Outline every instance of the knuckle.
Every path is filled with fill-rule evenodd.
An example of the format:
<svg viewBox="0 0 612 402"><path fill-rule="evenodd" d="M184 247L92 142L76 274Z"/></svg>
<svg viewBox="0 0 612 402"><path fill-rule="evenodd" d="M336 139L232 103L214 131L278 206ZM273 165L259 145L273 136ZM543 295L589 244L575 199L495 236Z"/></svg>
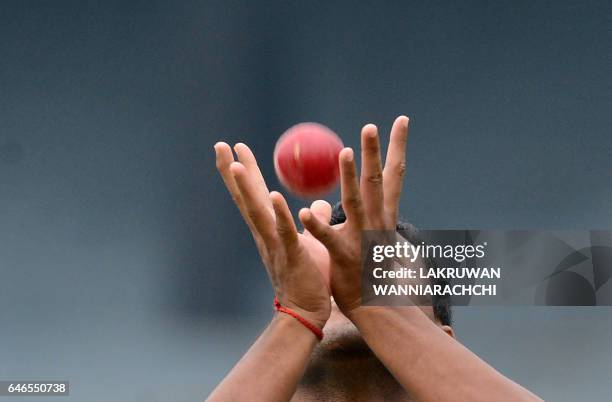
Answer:
<svg viewBox="0 0 612 402"><path fill-rule="evenodd" d="M371 155L375 155L379 153L380 151L380 149L378 143L371 143L365 146L367 147L365 148L366 152L370 154Z"/></svg>
<svg viewBox="0 0 612 402"><path fill-rule="evenodd" d="M353 195L348 197L347 198L344 203L347 208L352 209L358 209L361 205L361 201L358 195Z"/></svg>
<svg viewBox="0 0 612 402"><path fill-rule="evenodd" d="M238 195L232 192L231 195L231 197L233 201L236 205L240 205L241 201L241 197Z"/></svg>
<svg viewBox="0 0 612 402"><path fill-rule="evenodd" d="M277 224L277 225L276 229L278 234L282 236L287 234L290 232L287 226L283 224Z"/></svg>
<svg viewBox="0 0 612 402"><path fill-rule="evenodd" d="M277 232L280 237L285 238L289 238L292 234L293 231L292 230L289 226L283 224L277 226Z"/></svg>
<svg viewBox="0 0 612 402"><path fill-rule="evenodd" d="M269 252L262 241L258 240L257 242L256 240L257 247L261 258L264 263L264 264L268 265L270 262L270 254Z"/></svg>
<svg viewBox="0 0 612 402"><path fill-rule="evenodd" d="M405 173L406 169L406 163L404 162L400 162L402 163L399 163L396 169L396 173L399 177L403 177Z"/></svg>
<svg viewBox="0 0 612 402"><path fill-rule="evenodd" d="M382 184L383 178L383 176L381 172L377 172L373 174L367 176L366 180L370 183L376 185Z"/></svg>
<svg viewBox="0 0 612 402"><path fill-rule="evenodd" d="M278 256L279 244L279 239L272 235L270 235L267 240L266 243L268 251L268 252L271 256L276 257Z"/></svg>
<svg viewBox="0 0 612 402"><path fill-rule="evenodd" d="M247 216L250 220L254 222L258 220L259 214L258 216L258 211L250 208L249 207L246 211Z"/></svg>
<svg viewBox="0 0 612 402"><path fill-rule="evenodd" d="M322 243L326 244L330 244L331 243L333 238L330 230L321 230L323 231L319 232L319 239Z"/></svg>

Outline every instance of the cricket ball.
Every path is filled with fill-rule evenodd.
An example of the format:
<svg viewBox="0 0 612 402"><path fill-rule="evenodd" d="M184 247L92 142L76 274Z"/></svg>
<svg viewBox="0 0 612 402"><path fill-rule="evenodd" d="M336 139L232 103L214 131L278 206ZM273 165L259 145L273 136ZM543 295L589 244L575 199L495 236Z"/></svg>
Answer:
<svg viewBox="0 0 612 402"><path fill-rule="evenodd" d="M303 198L315 198L331 191L337 185L339 178L339 165L338 156L343 147L341 139L329 128L321 124L310 122L305 122L292 126L281 135L276 144L273 157L275 170L281 184L294 194Z"/></svg>

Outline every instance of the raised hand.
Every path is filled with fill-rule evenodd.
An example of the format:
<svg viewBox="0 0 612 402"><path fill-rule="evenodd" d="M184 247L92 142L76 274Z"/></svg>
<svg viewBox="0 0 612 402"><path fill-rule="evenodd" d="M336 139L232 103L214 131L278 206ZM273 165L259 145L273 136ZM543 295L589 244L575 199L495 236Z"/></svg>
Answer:
<svg viewBox="0 0 612 402"><path fill-rule="evenodd" d="M329 289L324 267L329 266L329 257L326 248L307 233L303 234L298 233L286 200L279 192L269 192L253 153L245 144L236 144L234 148L239 161L235 161L231 148L227 143L219 142L215 146L217 168L238 209L249 227L267 271L275 292L281 304L294 310L321 329L329 317L331 309ZM312 214L320 219L329 219L329 213L325 205L315 202L311 207Z"/></svg>
<svg viewBox="0 0 612 402"><path fill-rule="evenodd" d="M330 272L331 289L334 299L345 316L361 305L361 238L363 230L395 230L400 196L405 169L406 149L409 118L400 115L392 126L384 170L381 161L380 144L376 126L369 124L363 127L361 134L362 164L360 180L357 174L353 150L349 148L342 149L339 157L341 178L341 199L346 218L343 224L332 226L322 220L310 209L304 208L299 213L299 217L305 228L328 249L331 261Z"/></svg>

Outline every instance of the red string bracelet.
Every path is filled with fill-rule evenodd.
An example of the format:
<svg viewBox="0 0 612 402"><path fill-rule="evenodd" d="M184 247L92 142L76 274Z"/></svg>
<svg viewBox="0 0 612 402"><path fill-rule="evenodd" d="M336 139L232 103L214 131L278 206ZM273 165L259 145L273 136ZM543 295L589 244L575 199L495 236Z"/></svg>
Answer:
<svg viewBox="0 0 612 402"><path fill-rule="evenodd" d="M320 340L322 340L323 336L322 330L301 316L296 312L288 308L281 306L281 305L277 297L275 295L274 302L274 306L276 311L288 314L296 319L303 325L313 333Z"/></svg>

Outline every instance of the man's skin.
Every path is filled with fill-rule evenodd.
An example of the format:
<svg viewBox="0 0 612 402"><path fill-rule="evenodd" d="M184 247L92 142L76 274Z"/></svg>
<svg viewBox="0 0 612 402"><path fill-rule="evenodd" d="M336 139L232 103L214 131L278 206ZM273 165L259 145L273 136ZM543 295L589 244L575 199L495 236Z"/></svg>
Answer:
<svg viewBox="0 0 612 402"><path fill-rule="evenodd" d="M234 148L239 161L235 161L231 148L225 143L216 143L217 167L231 195L252 233L280 304L293 310L324 331L324 339L320 343L313 333L294 318L284 313L277 313L260 337L209 397L208 401L403 401L441 402L542 401L537 396L502 375L455 340L452 329L436 321L431 307L361 307L361 274L360 247L362 230L395 230L405 167L408 118L400 115L393 124L383 170L377 128L371 124L364 126L361 135L362 162L361 177L357 175L352 148L345 148L340 152L341 199L347 222L330 227L331 205L321 199L298 213L305 233L298 232L286 202L279 192L269 192L252 153L245 144L237 144Z"/></svg>

